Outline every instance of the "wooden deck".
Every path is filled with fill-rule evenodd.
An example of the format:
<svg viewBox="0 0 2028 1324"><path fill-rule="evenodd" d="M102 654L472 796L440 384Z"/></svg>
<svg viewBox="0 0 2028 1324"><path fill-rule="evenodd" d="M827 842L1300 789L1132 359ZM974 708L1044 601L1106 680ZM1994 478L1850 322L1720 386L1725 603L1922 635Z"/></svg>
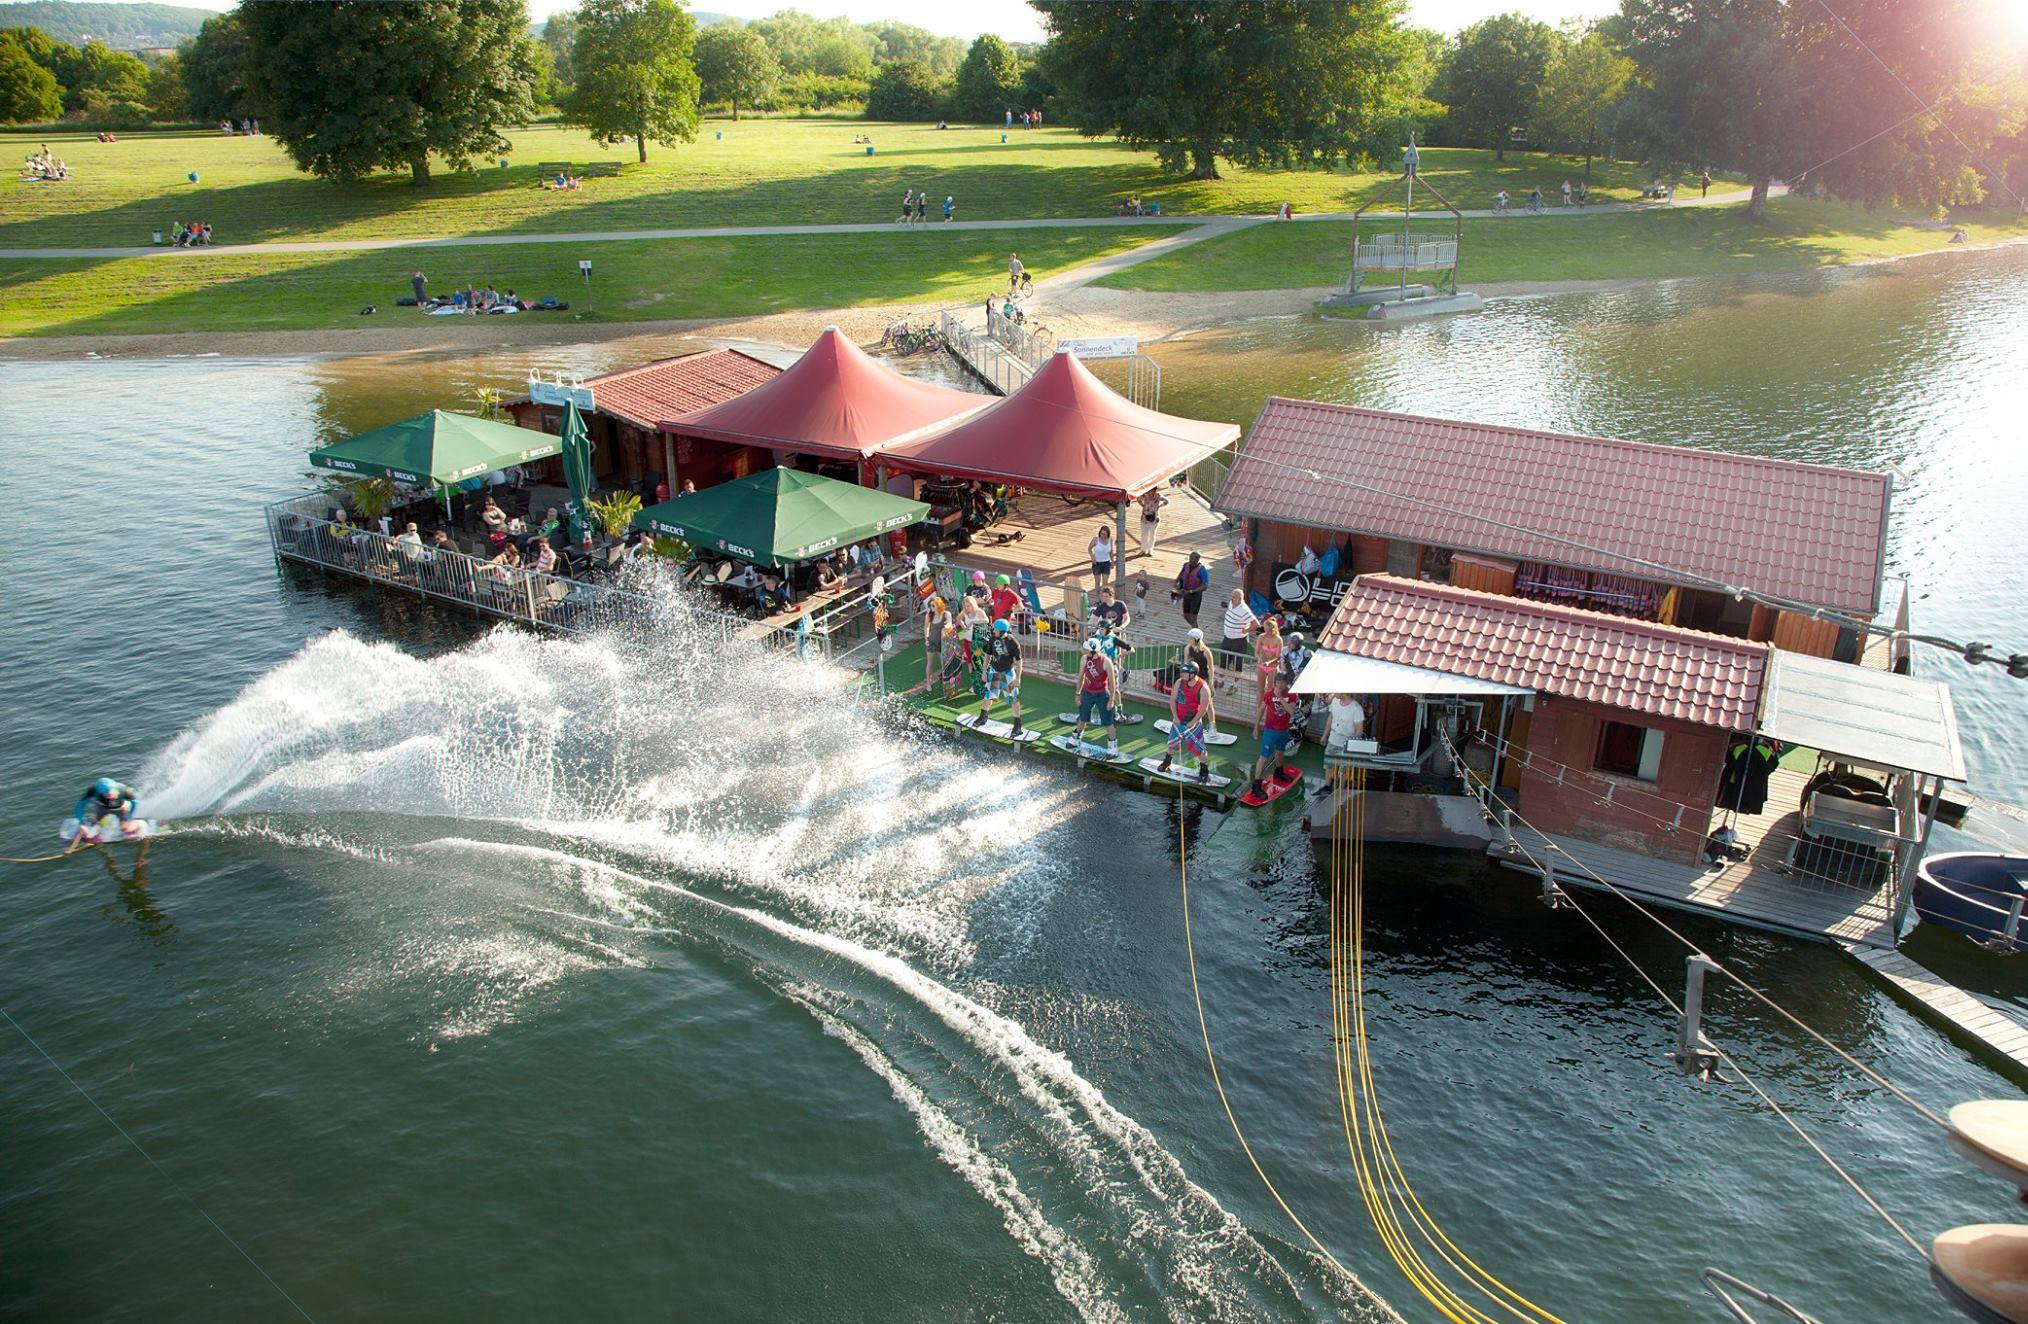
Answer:
<svg viewBox="0 0 2028 1324"><path fill-rule="evenodd" d="M1797 834L1797 807L1806 774L1784 767L1772 777L1767 810L1759 815L1741 815L1735 827L1748 858L1718 866L1662 860L1631 851L1533 831L1515 823L1514 835L1529 856L1554 859L1559 883L1596 888L1602 886L1586 869L1644 901L1685 910L1711 913L1727 920L1854 948L1894 948L1893 879L1871 889L1788 871L1781 867ZM1496 841L1488 853L1498 862L1526 872L1535 872L1525 856Z"/></svg>
<svg viewBox="0 0 2028 1324"><path fill-rule="evenodd" d="M2002 1060L2019 1074L2028 1077L2028 1027L1971 996L1891 948L1840 944L1847 953L1882 979L1896 993L1914 1005L1917 1010L1972 1047Z"/></svg>
<svg viewBox="0 0 2028 1324"><path fill-rule="evenodd" d="M1215 649L1219 636L1223 606L1230 590L1240 584L1231 556L1231 534L1203 498L1190 489L1170 487L1153 555L1138 556L1139 508L1129 509L1125 601L1134 623L1150 637L1166 641L1180 640L1189 627L1168 593L1190 551L1198 551L1211 576L1198 621ZM969 548L948 557L952 564L1010 575L1024 567L1047 585L1038 592L1044 612L1053 614L1069 598L1067 613L1075 620L1086 616L1081 594L1093 592L1088 546L1102 524L1111 531L1115 517L1112 507L1092 501L1073 505L1045 492L1023 494L1008 517L991 527ZM993 535L1021 533L1019 541L996 542ZM1146 582L1145 606L1136 588Z"/></svg>

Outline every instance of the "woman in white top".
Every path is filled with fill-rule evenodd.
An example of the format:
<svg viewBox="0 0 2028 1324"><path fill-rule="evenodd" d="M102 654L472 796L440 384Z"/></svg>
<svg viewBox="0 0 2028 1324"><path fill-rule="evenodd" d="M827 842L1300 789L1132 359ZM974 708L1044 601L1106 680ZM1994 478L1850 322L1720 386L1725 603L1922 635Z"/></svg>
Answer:
<svg viewBox="0 0 2028 1324"><path fill-rule="evenodd" d="M1111 576L1115 553L1111 530L1102 524L1089 546L1095 588L1107 582Z"/></svg>
<svg viewBox="0 0 2028 1324"><path fill-rule="evenodd" d="M1327 749L1341 751L1352 741L1365 738L1365 714L1362 706L1352 694L1334 694L1328 704Z"/></svg>

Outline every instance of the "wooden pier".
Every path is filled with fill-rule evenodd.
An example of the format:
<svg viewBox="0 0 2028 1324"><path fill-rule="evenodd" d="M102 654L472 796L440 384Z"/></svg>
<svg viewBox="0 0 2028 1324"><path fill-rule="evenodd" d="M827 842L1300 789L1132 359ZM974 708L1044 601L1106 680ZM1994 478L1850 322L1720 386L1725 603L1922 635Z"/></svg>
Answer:
<svg viewBox="0 0 2028 1324"><path fill-rule="evenodd" d="M1879 977L1895 993L1913 1006L1917 1011L1975 1050L2002 1061L2019 1077L2028 1078L2028 1026L1978 1000L1893 949L1840 943L1839 947Z"/></svg>
<svg viewBox="0 0 2028 1324"><path fill-rule="evenodd" d="M1876 887L1850 885L1787 870L1786 862L1797 837L1798 808L1806 775L1784 767L1771 778L1767 810L1760 815L1740 815L1734 827L1747 858L1718 865L1669 860L1513 825L1517 850L1496 839L1488 854L1497 862L1525 872L1537 872L1528 857L1553 862L1558 884L1602 888L1594 873L1639 900L1811 939L1857 948L1893 949L1897 881L1891 874ZM1700 823L1683 829L1701 841L1706 828Z"/></svg>

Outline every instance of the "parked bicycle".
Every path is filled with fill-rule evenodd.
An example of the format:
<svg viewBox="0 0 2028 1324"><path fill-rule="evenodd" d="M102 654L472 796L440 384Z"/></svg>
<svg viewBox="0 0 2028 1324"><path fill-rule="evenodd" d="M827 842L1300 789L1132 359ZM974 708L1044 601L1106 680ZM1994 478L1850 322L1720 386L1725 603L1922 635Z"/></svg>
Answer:
<svg viewBox="0 0 2028 1324"><path fill-rule="evenodd" d="M942 345L942 335L934 324L918 328L911 326L906 320L888 326L880 346L902 356L909 356L938 348Z"/></svg>

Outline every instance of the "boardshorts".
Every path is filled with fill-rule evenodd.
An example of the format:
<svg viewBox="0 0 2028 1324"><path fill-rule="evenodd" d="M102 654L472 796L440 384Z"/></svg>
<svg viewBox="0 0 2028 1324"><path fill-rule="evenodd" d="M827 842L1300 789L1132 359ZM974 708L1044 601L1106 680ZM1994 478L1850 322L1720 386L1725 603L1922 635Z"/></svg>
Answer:
<svg viewBox="0 0 2028 1324"><path fill-rule="evenodd" d="M1181 752L1194 758L1203 759L1206 753L1205 732L1202 716L1190 719L1187 723L1172 725L1167 747L1172 753Z"/></svg>
<svg viewBox="0 0 2028 1324"><path fill-rule="evenodd" d="M1108 692L1096 692L1080 691L1076 718L1080 724L1089 725L1112 726L1114 721Z"/></svg>
<svg viewBox="0 0 2028 1324"><path fill-rule="evenodd" d="M1018 673L1011 671L1002 671L988 667L985 676L985 700L990 701L1005 699L1011 703L1019 699Z"/></svg>

